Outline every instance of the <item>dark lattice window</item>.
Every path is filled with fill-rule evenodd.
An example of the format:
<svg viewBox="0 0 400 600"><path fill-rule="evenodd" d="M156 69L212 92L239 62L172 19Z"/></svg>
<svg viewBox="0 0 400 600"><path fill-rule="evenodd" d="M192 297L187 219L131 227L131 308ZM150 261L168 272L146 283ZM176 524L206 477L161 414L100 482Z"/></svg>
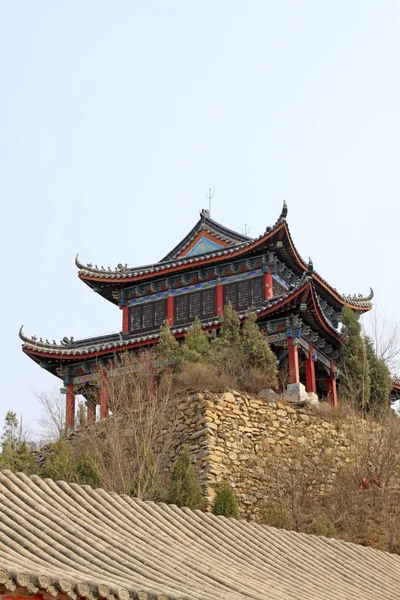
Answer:
<svg viewBox="0 0 400 600"><path fill-rule="evenodd" d="M229 303L237 310L242 310L259 305L264 301L263 277L249 279L227 284L228 285L223 286L223 297L224 305Z"/></svg>
<svg viewBox="0 0 400 600"><path fill-rule="evenodd" d="M191 323L197 316L202 319L216 314L216 288L208 288L210 289L201 290L183 295L183 294L175 297L175 311L174 320L175 324Z"/></svg>
<svg viewBox="0 0 400 600"><path fill-rule="evenodd" d="M189 315L191 320L196 318L194 317L199 316L200 316L201 310L201 292L196 292L188 295L189 303Z"/></svg>
<svg viewBox="0 0 400 600"><path fill-rule="evenodd" d="M142 330L141 329L141 316L142 308L140 305L136 306L131 307L130 312L130 331L134 332Z"/></svg>
<svg viewBox="0 0 400 600"><path fill-rule="evenodd" d="M188 299L187 295L178 295L180 296L175 296L174 300L175 312L175 323L183 323L188 321Z"/></svg>
<svg viewBox="0 0 400 600"><path fill-rule="evenodd" d="M287 290L284 285L277 281L273 278L273 296L278 296L287 293Z"/></svg>
<svg viewBox="0 0 400 600"><path fill-rule="evenodd" d="M203 316L214 316L216 313L216 293L215 289L207 289L202 292L202 308Z"/></svg>
<svg viewBox="0 0 400 600"><path fill-rule="evenodd" d="M166 316L166 300L162 300L154 301L138 305L135 305L130 308L130 331L133 333L143 331L147 331L158 328L164 323Z"/></svg>
<svg viewBox="0 0 400 600"><path fill-rule="evenodd" d="M223 287L224 305L229 304L233 305L232 306L232 307L237 308L237 283L230 283L232 284L228 284Z"/></svg>

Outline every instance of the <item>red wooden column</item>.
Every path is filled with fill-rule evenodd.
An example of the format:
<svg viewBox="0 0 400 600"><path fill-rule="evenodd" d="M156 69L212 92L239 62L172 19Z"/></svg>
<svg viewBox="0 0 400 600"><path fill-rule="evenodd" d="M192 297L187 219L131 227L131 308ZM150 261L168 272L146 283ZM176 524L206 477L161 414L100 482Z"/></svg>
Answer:
<svg viewBox="0 0 400 600"><path fill-rule="evenodd" d="M167 319L169 326L173 326L174 324L174 298L172 294L169 294L167 298Z"/></svg>
<svg viewBox="0 0 400 600"><path fill-rule="evenodd" d="M316 394L316 383L315 366L315 362L313 359L314 348L310 343L309 348L309 354L305 362L306 378L306 392L312 392Z"/></svg>
<svg viewBox="0 0 400 600"><path fill-rule="evenodd" d="M223 302L223 289L222 282L219 280L216 286L216 315L220 317L223 313L223 307L224 309Z"/></svg>
<svg viewBox="0 0 400 600"><path fill-rule="evenodd" d="M269 271L265 271L263 276L264 282L264 300L267 300L273 297L273 284L272 273L268 270Z"/></svg>
<svg viewBox="0 0 400 600"><path fill-rule="evenodd" d="M297 344L294 343L295 339L291 337L287 339L288 351L289 373L289 384L299 383L300 381L299 367L298 348Z"/></svg>
<svg viewBox="0 0 400 600"><path fill-rule="evenodd" d="M122 333L129 333L129 309L128 305L126 305L122 307Z"/></svg>
<svg viewBox="0 0 400 600"><path fill-rule="evenodd" d="M107 376L105 371L102 372L100 387L100 420L108 417L109 413L109 404L108 389Z"/></svg>
<svg viewBox="0 0 400 600"><path fill-rule="evenodd" d="M74 429L75 423L75 394L73 390L73 384L71 383L66 385L67 392L66 397L66 429Z"/></svg>
<svg viewBox="0 0 400 600"><path fill-rule="evenodd" d="M91 401L87 401L87 419L88 423L94 423L96 419L96 407L95 403Z"/></svg>
<svg viewBox="0 0 400 600"><path fill-rule="evenodd" d="M334 370L335 366L333 362L331 362L330 373L327 377L327 384L328 396L329 402L333 405L331 406L337 407L338 403L337 396L337 387L336 380L334 376Z"/></svg>

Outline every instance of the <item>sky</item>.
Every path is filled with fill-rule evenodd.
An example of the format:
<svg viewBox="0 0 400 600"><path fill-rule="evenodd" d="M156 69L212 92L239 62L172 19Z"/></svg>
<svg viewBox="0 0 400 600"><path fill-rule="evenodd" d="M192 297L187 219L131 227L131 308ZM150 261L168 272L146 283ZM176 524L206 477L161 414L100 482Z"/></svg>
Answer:
<svg viewBox="0 0 400 600"><path fill-rule="evenodd" d="M230 228L256 237L278 218L284 198L289 205L288 223L297 248L306 261L311 256L316 270L341 292L366 294L372 286L378 308L388 324L400 322L399 230L400 214L400 1L238 0L101 1L0 0L0 183L2 218L1 250L3 255L1 362L3 367L0 418L9 408L23 415L24 423L36 430L40 409L32 391L47 393L62 383L22 354L18 331L22 324L27 335L59 340L65 336L83 337L121 330L121 310L99 296L77 278L76 253L82 262L114 267L120 262L132 266L158 261L187 234L197 220L209 188L215 189L211 217Z"/></svg>

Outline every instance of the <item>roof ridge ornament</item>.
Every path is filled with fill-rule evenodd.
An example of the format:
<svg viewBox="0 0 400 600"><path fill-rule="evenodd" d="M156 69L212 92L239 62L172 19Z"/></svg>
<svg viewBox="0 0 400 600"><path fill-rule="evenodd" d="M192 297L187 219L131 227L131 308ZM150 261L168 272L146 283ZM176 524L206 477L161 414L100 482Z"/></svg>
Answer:
<svg viewBox="0 0 400 600"><path fill-rule="evenodd" d="M283 205L281 213L279 219L279 221L283 221L286 220L288 212L288 206L286 200L283 200Z"/></svg>
<svg viewBox="0 0 400 600"><path fill-rule="evenodd" d="M311 276L314 270L314 267L313 262L311 258L310 257L308 262L307 269L307 273Z"/></svg>
<svg viewBox="0 0 400 600"><path fill-rule="evenodd" d="M80 269L84 269L84 265L79 261L79 254L76 254L75 261L75 263L79 270Z"/></svg>

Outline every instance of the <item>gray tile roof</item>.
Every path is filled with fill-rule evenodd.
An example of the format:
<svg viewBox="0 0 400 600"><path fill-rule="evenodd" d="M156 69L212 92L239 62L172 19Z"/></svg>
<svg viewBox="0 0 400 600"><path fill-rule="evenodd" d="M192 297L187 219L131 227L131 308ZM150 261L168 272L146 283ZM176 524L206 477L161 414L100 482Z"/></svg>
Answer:
<svg viewBox="0 0 400 600"><path fill-rule="evenodd" d="M111 350L120 349L133 344L156 341L160 335L160 331L156 330L137 334L122 335L121 333L115 333L79 340L69 339L65 337L61 343L38 340L36 336L30 337L26 336L23 331L23 326L20 327L19 334L20 339L24 342L23 347L29 350L50 354L65 356L81 356ZM309 281L314 292L314 286L309 275L310 274L304 273L295 286L284 294L277 296L265 301L260 305L251 309L257 316L266 310L278 305L292 296L296 296L297 292ZM209 320L202 320L202 327L206 329L214 326L219 325L221 317L216 317ZM190 327L191 323L182 326L176 325L171 327L172 333L179 334L187 331ZM322 317L335 334L337 333L332 324L324 314L317 298L317 303L319 307ZM239 312L239 318L244 320L247 310L246 310Z"/></svg>
<svg viewBox="0 0 400 600"><path fill-rule="evenodd" d="M0 473L0 594L8 591L29 594L46 592L55 597L119 600L140 599L169 600L181 598L192 600L397 600L400 596L400 557L368 548L329 539L276 529L166 505L140 501L84 486L26 476L5 471Z"/></svg>

